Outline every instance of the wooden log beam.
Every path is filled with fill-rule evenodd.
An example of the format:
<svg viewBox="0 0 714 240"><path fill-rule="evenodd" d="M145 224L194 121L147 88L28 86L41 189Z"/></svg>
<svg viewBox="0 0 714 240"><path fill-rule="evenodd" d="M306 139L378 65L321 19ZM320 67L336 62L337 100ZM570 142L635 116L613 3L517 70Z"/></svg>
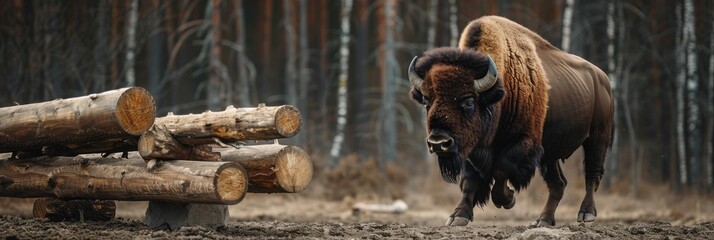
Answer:
<svg viewBox="0 0 714 240"><path fill-rule="evenodd" d="M155 103L149 92L142 88L132 87L79 97L10 107L0 108L0 152L20 152L39 153L53 155L74 155L82 153L93 153L126 151L135 147L139 136L153 125L155 117Z"/></svg>
<svg viewBox="0 0 714 240"><path fill-rule="evenodd" d="M313 162L307 153L299 147L284 145L271 144L267 145L259 145L243 146L237 149L233 148L219 149L221 156L221 161L229 161L238 163L243 166L247 173L249 181L248 192L259 193L295 193L303 190L308 186L312 179L313 175Z"/></svg>
<svg viewBox="0 0 714 240"><path fill-rule="evenodd" d="M190 160L213 161L218 161L220 158L220 154L216 152L212 152L212 147L208 145L187 145L180 143L174 139L170 132L165 125L154 125L151 129L141 136L138 145L138 152L145 160L156 159L181 159Z"/></svg>
<svg viewBox="0 0 714 240"><path fill-rule="evenodd" d="M246 193L248 181L244 168L235 163L227 162L172 161L158 162L149 168L142 158L123 159L113 158L53 157L42 156L37 158L0 160L0 196L9 197L50 197L64 199L136 200L140 201L155 200L186 203L233 204L242 200Z"/></svg>
<svg viewBox="0 0 714 240"><path fill-rule="evenodd" d="M164 125L178 142L189 145L216 144L215 138L225 142L233 142L245 140L267 140L291 137L298 133L302 123L300 112L294 107L289 105L270 107L262 105L256 108L237 108L230 106L220 112L205 112L201 114L177 115L170 115L155 119L155 125ZM151 146L154 144L144 143L139 145ZM161 133L151 132L156 135Z"/></svg>
<svg viewBox="0 0 714 240"><path fill-rule="evenodd" d="M112 219L115 217L116 209L116 205L115 201L109 200L87 200L83 199L79 200L63 200L51 198L41 198L34 201L33 216L36 218L46 218L52 221L83 221L87 220L94 221L107 221Z"/></svg>

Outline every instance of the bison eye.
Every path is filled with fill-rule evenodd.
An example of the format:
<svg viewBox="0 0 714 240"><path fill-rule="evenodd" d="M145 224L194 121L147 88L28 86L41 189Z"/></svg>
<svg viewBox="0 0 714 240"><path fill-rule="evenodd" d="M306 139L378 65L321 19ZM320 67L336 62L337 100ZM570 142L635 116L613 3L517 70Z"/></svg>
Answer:
<svg viewBox="0 0 714 240"><path fill-rule="evenodd" d="M465 113L469 114L473 113L475 104L475 100L473 97L469 97L462 100L461 100L460 104Z"/></svg>

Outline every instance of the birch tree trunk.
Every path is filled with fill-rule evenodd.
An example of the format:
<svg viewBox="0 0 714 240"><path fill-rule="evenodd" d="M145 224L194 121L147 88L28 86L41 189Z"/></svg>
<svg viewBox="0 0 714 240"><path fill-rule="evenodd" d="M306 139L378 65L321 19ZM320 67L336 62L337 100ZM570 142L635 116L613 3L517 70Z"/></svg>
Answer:
<svg viewBox="0 0 714 240"><path fill-rule="evenodd" d="M574 0L566 0L565 2L563 18L562 42L561 49L566 52L569 52L570 47L571 35L571 27L573 18L572 17L573 10Z"/></svg>
<svg viewBox="0 0 714 240"><path fill-rule="evenodd" d="M685 132L686 117L685 106L685 97L686 75L685 73L686 65L685 59L686 55L683 37L684 36L683 25L682 7L681 2L678 2L675 10L677 18L676 57L677 74L676 81L676 100L677 104L676 119L677 139L678 167L679 185L686 185L688 177L687 164L687 140Z"/></svg>
<svg viewBox="0 0 714 240"><path fill-rule="evenodd" d="M340 155L340 151L344 140L344 133L347 120L348 92L349 57L350 51L349 47L350 33L350 17L352 9L352 0L343 0L342 3L341 19L340 50L340 72L338 78L338 85L337 128L330 153L330 166L334 168Z"/></svg>
<svg viewBox="0 0 714 240"><path fill-rule="evenodd" d="M134 66L136 46L136 29L138 14L138 0L132 0L130 8L129 15L127 31L127 50L125 58L126 78L126 86L131 87L135 85L135 71Z"/></svg>
<svg viewBox="0 0 714 240"><path fill-rule="evenodd" d="M459 38L458 19L458 15L457 4L456 0L449 0L449 18L450 40L450 46L455 47L459 46L458 45Z"/></svg>
<svg viewBox="0 0 714 240"><path fill-rule="evenodd" d="M684 27L683 25L684 36L683 43L686 47L686 84L687 88L686 92L687 98L687 127L688 139L687 143L688 149L688 162L690 171L688 175L688 181L690 185L695 184L699 184L701 160L701 137L700 128L698 82L696 45L695 18L694 5L693 0L684 0Z"/></svg>

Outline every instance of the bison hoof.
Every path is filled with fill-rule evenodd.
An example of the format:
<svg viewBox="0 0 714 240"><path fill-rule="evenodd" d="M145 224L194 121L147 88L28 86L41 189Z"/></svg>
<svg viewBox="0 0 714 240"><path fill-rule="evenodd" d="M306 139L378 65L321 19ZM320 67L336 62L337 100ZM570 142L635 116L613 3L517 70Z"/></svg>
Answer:
<svg viewBox="0 0 714 240"><path fill-rule="evenodd" d="M464 226L468 225L469 221L467 218L459 217L450 217L447 221L445 225L448 226Z"/></svg>
<svg viewBox="0 0 714 240"><path fill-rule="evenodd" d="M550 221L542 219L539 219L534 222L530 224L531 229L532 228L543 227L552 227L556 224L553 222L551 223Z"/></svg>
<svg viewBox="0 0 714 240"><path fill-rule="evenodd" d="M591 222L595 221L596 217L597 216L593 213L579 212L581 213L578 213L577 221L580 222Z"/></svg>

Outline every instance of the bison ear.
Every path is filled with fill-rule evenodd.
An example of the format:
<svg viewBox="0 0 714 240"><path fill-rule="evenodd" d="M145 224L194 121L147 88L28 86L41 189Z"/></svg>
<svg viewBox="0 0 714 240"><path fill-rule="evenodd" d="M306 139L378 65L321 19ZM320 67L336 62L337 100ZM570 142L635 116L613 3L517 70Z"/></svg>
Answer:
<svg viewBox="0 0 714 240"><path fill-rule="evenodd" d="M479 101L483 106L488 106L496 103L500 101L505 95L506 94L504 89L502 85L502 80L499 78L494 86L480 94Z"/></svg>
<svg viewBox="0 0 714 240"><path fill-rule="evenodd" d="M410 92L410 95L412 99L421 104L425 104L424 100L423 95L420 91L415 88L412 88Z"/></svg>

